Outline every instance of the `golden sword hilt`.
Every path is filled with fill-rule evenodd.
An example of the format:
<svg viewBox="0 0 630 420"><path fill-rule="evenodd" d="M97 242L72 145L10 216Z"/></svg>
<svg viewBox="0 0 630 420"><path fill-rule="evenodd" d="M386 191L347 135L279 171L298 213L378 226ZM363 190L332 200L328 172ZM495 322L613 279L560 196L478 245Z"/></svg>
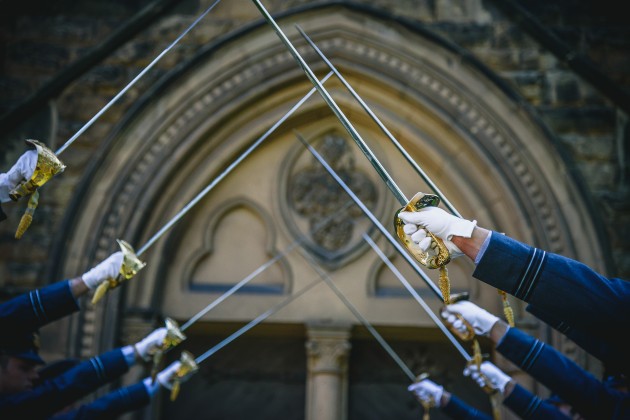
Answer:
<svg viewBox="0 0 630 420"><path fill-rule="evenodd" d="M480 376L483 380L484 386L483 384L482 389L489 397L491 404L494 420L500 420L500 409L501 401L500 403L501 394L498 389L493 387L490 380L481 370L481 364L484 358L488 358L488 355L483 355L478 342L475 338L473 342L473 357L468 361L467 366L475 365Z"/></svg>
<svg viewBox="0 0 630 420"><path fill-rule="evenodd" d="M481 366L483 359L488 357L487 353L486 355L482 354L478 341L475 339L473 342L473 355L471 359L467 362L467 366L475 365L477 367L477 371L482 378L484 382L483 391L490 395L495 394L498 390L491 386L490 380L487 376L483 374L481 370Z"/></svg>
<svg viewBox="0 0 630 420"><path fill-rule="evenodd" d="M418 397L417 398L423 408L423 420L429 420L430 416L430 409L437 406L439 402L435 401L433 397L431 396L428 401L426 401ZM416 377L414 383L418 383L425 379L428 379L429 375L427 372L421 374Z"/></svg>
<svg viewBox="0 0 630 420"><path fill-rule="evenodd" d="M24 196L31 196L24 214L21 219L15 234L15 239L20 239L31 224L34 212L38 205L39 193L38 188L45 184L51 178L65 169L65 165L60 161L53 151L48 148L42 143L36 140L28 139L24 141L32 148L36 149L38 156L36 166L30 179L21 182L9 192L9 196L14 202Z"/></svg>
<svg viewBox="0 0 630 420"><path fill-rule="evenodd" d="M440 269L439 287L442 293L444 303L450 304L450 283L448 277L446 266L450 261L451 257L447 247L442 240L426 229L427 236L431 238L431 245L426 251L422 250L404 231L404 223L398 216L400 212L416 212L427 207L438 207L440 203L440 198L435 195L418 192L413 197L405 206L397 211L394 218L394 225L397 236L403 244L418 262L430 269Z"/></svg>
<svg viewBox="0 0 630 420"><path fill-rule="evenodd" d="M24 140L27 145L37 150L38 157L35 169L30 179L22 181L13 189L9 192L9 196L13 201L17 201L21 197L29 195L33 193L50 179L57 174L64 171L65 166L58 158L53 151L40 141L31 139Z"/></svg>
<svg viewBox="0 0 630 420"><path fill-rule="evenodd" d="M443 321L447 328L455 335L463 341L468 341L473 340L475 336L475 332L473 327L461 314L457 313L452 313L456 318L461 321L464 326L466 327L466 331L463 332L455 328L448 320L443 318ZM451 303L455 303L464 300L468 300L469 294L466 292L462 293L451 295ZM440 311L441 312L443 311L448 308L442 307Z"/></svg>
<svg viewBox="0 0 630 420"><path fill-rule="evenodd" d="M122 282L130 279L136 275L138 271L142 269L147 264L139 259L131 245L124 240L116 239L119 245L123 254L123 262L119 274L114 278L109 278L98 286L92 299L93 304L97 303L109 290L118 287Z"/></svg>
<svg viewBox="0 0 630 420"><path fill-rule="evenodd" d="M172 379L173 382L171 391L170 400L173 401L176 399L180 391L181 386L181 382L185 380L199 369L193 355L187 351L183 351L180 357L180 361L181 365L175 373Z"/></svg>
<svg viewBox="0 0 630 420"><path fill-rule="evenodd" d="M167 351L171 348L176 346L186 339L186 337L181 330L177 322L172 319L167 317L165 320L166 335L160 348L153 353L153 361L151 373L152 383L154 383L165 353Z"/></svg>

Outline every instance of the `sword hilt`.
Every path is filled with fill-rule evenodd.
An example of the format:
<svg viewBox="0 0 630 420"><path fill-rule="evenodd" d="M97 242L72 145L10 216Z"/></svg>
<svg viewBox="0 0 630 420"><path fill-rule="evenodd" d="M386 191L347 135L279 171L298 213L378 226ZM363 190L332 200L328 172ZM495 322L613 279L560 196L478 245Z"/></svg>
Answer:
<svg viewBox="0 0 630 420"><path fill-rule="evenodd" d="M431 232L425 229L427 233L427 236L431 238L431 245L426 251L421 249L404 231L404 223L398 216L401 211L412 212L416 212L427 207L437 207L440 202L440 198L435 195L418 192L414 196L405 206L397 211L394 218L394 224L396 233L399 239L416 260L429 269L440 268L439 287L445 304L451 303L450 294L450 283L447 272L446 265L450 262L451 256L449 251L443 241Z"/></svg>
<svg viewBox="0 0 630 420"><path fill-rule="evenodd" d="M180 360L181 365L175 373L172 379L172 386L170 398L172 402L176 399L180 391L181 383L194 373L199 369L198 365L195 360L193 355L187 351L183 351L181 355Z"/></svg>
<svg viewBox="0 0 630 420"><path fill-rule="evenodd" d="M436 407L439 402L434 400L431 396L428 401L422 399L417 397L418 400L423 408L423 420L429 420L430 416L429 412L432 407ZM429 379L429 374L425 372L421 374L416 377L414 383L418 383L425 379Z"/></svg>
<svg viewBox="0 0 630 420"><path fill-rule="evenodd" d="M427 234L432 240L431 245L427 251L421 250L417 243L414 243L404 231L404 222L397 216L401 211L410 212L416 212L427 207L438 207L440 203L440 199L437 195L425 194L419 191L405 206L396 212L394 220L395 230L398 237L405 246L418 262L430 269L434 269L443 267L450 262L450 254L446 246L442 240L427 230Z"/></svg>
<svg viewBox="0 0 630 420"><path fill-rule="evenodd" d="M160 348L153 353L153 362L151 374L152 383L154 383L165 352L171 348L179 344L187 338L182 332L177 322L172 319L167 317L165 321L166 334Z"/></svg>
<svg viewBox="0 0 630 420"><path fill-rule="evenodd" d="M146 263L141 261L134 250L132 246L123 240L117 239L119 245L123 254L123 261L119 274L114 278L109 278L98 286L92 299L92 304L96 303L111 289L118 287L121 283L134 277L138 271L145 267Z"/></svg>

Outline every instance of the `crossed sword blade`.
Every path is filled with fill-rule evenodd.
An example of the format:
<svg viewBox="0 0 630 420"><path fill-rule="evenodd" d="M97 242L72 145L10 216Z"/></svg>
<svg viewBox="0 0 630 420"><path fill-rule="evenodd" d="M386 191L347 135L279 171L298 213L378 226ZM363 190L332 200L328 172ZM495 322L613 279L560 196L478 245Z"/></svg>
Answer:
<svg viewBox="0 0 630 420"><path fill-rule="evenodd" d="M445 206L456 216L460 217L462 216L436 185L411 156L402 145L386 127L377 116L332 63L299 25L295 25L296 28L313 49L326 64L350 93L377 125L415 171L428 185L436 195L440 197Z"/></svg>
<svg viewBox="0 0 630 420"><path fill-rule="evenodd" d="M356 195L330 165L326 161L302 136L297 133L298 138L342 188L352 199L363 212L386 238L399 252L416 272L422 275L423 278L440 299L442 299L441 292L435 285L417 265L414 259L409 256L402 246L387 230L374 215ZM433 313L425 302L416 291L385 256L380 250L369 236L364 233L363 237L384 261L414 298L429 315L436 324L466 360L470 361L472 358L443 324Z"/></svg>

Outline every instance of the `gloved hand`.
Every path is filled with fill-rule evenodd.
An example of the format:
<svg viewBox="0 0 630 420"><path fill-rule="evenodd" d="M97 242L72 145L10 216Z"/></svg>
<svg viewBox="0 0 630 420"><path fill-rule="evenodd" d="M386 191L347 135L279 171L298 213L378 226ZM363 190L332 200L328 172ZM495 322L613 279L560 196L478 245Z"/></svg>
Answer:
<svg viewBox="0 0 630 420"><path fill-rule="evenodd" d="M423 379L422 381L415 383L411 384L407 389L415 394L415 395L422 403L431 405L432 404L436 406L441 406L441 399L444 391L443 387L435 383L428 379Z"/></svg>
<svg viewBox="0 0 630 420"><path fill-rule="evenodd" d="M488 386L493 389L504 393L506 385L512 379L489 361L485 361L481 363L481 375L475 364L466 367L463 372L464 376L471 376L473 380L475 380L480 387Z"/></svg>
<svg viewBox="0 0 630 420"><path fill-rule="evenodd" d="M165 338L167 333L167 329L162 327L155 330L142 340L134 345L134 346L140 357L146 361L149 361L152 355L158 350L162 347Z"/></svg>
<svg viewBox="0 0 630 420"><path fill-rule="evenodd" d="M32 176L36 167L38 155L36 150L29 150L24 153L7 173L0 174L0 202L6 202L10 201L9 192L15 188L22 180L29 180Z"/></svg>
<svg viewBox="0 0 630 420"><path fill-rule="evenodd" d="M113 254L81 276L83 281L90 290L95 290L98 286L109 278L116 278L120 271L123 261L123 253L119 251Z"/></svg>
<svg viewBox="0 0 630 420"><path fill-rule="evenodd" d="M419 227L424 228L431 232L436 236L443 240L452 257L457 257L463 255L461 251L451 240L453 236L459 236L470 238L477 222L464 219L454 216L447 212L437 207L427 207L415 212L399 212L398 217L406 224L403 228L407 235L411 235L411 239L418 244L420 248L426 251L430 245L431 241Z"/></svg>
<svg viewBox="0 0 630 420"><path fill-rule="evenodd" d="M175 380L176 374L182 365L180 361L175 361L163 370L157 374L157 380L161 385L170 390L174 389L173 388L173 384ZM195 372L191 371L182 377L178 378L180 383L184 382L190 378L190 377Z"/></svg>
<svg viewBox="0 0 630 420"><path fill-rule="evenodd" d="M441 312L441 316L455 328L462 333L466 333L466 326L454 314L460 314L473 328L476 334L479 335L488 336L492 326L500 319L469 301L461 301L446 306Z"/></svg>

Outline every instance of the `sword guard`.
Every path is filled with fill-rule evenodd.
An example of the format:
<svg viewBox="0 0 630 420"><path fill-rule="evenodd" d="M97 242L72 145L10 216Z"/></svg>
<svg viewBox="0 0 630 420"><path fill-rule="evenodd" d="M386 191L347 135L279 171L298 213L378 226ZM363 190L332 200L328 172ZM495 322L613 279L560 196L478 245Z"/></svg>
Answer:
<svg viewBox="0 0 630 420"><path fill-rule="evenodd" d="M180 362L181 364L179 368L175 373L173 380L170 398L172 402L176 399L180 391L181 383L185 380L191 375L195 373L199 369L197 364L194 359L194 356L190 353L186 351L183 351L180 357Z"/></svg>
<svg viewBox="0 0 630 420"><path fill-rule="evenodd" d="M153 355L153 362L151 374L152 379L152 383L154 383L165 352L171 348L179 344L187 338L181 331L177 322L172 319L167 317L165 320L166 335L161 346Z"/></svg>
<svg viewBox="0 0 630 420"><path fill-rule="evenodd" d="M475 338L475 332L473 326L460 314L456 313L452 314L465 325L466 331L464 332L460 331L453 326L448 320L444 319L443 322L451 332L463 341L469 341ZM463 294L454 295L451 299L451 303L455 303L457 301L468 300L468 293L461 293Z"/></svg>
<svg viewBox="0 0 630 420"><path fill-rule="evenodd" d="M394 224L396 233L398 237L414 258L429 269L434 269L443 267L450 262L450 254L446 246L443 241L432 233L427 230L427 234L432 240L431 246L427 251L423 251L416 243L414 243L404 231L404 222L397 216L401 211L412 212L416 212L425 207L437 207L440 202L440 198L435 195L418 192L414 196L405 206L397 211L394 218Z"/></svg>
<svg viewBox="0 0 630 420"><path fill-rule="evenodd" d="M476 338L473 342L473 357L467 362L467 366L476 365L479 375L483 378L484 382L484 386L482 388L483 391L492 397L493 395L498 393L498 390L490 385L490 380L481 371L481 364L485 356L487 358L488 354L484 355L481 352L480 346Z"/></svg>
<svg viewBox="0 0 630 420"><path fill-rule="evenodd" d="M123 282L130 279L136 275L138 271L145 267L146 263L141 261L136 254L132 246L123 240L117 239L119 245L123 254L123 262L119 274L114 278L108 279L99 285L94 294L92 301L93 304L97 303L109 290L118 287Z"/></svg>
<svg viewBox="0 0 630 420"><path fill-rule="evenodd" d="M53 151L40 141L31 139L24 140L29 147L36 149L38 157L35 169L30 179L22 182L9 192L9 196L13 201L17 201L21 197L34 193L37 189L43 185L51 178L57 174L64 171L65 166L58 158Z"/></svg>
<svg viewBox="0 0 630 420"><path fill-rule="evenodd" d="M423 420L429 420L429 413L430 409L437 406L438 402L431 397L429 401L425 401L419 398L417 398L423 408L424 413L423 416ZM418 383L425 379L429 378L429 374L425 372L419 375L415 378L414 383Z"/></svg>

